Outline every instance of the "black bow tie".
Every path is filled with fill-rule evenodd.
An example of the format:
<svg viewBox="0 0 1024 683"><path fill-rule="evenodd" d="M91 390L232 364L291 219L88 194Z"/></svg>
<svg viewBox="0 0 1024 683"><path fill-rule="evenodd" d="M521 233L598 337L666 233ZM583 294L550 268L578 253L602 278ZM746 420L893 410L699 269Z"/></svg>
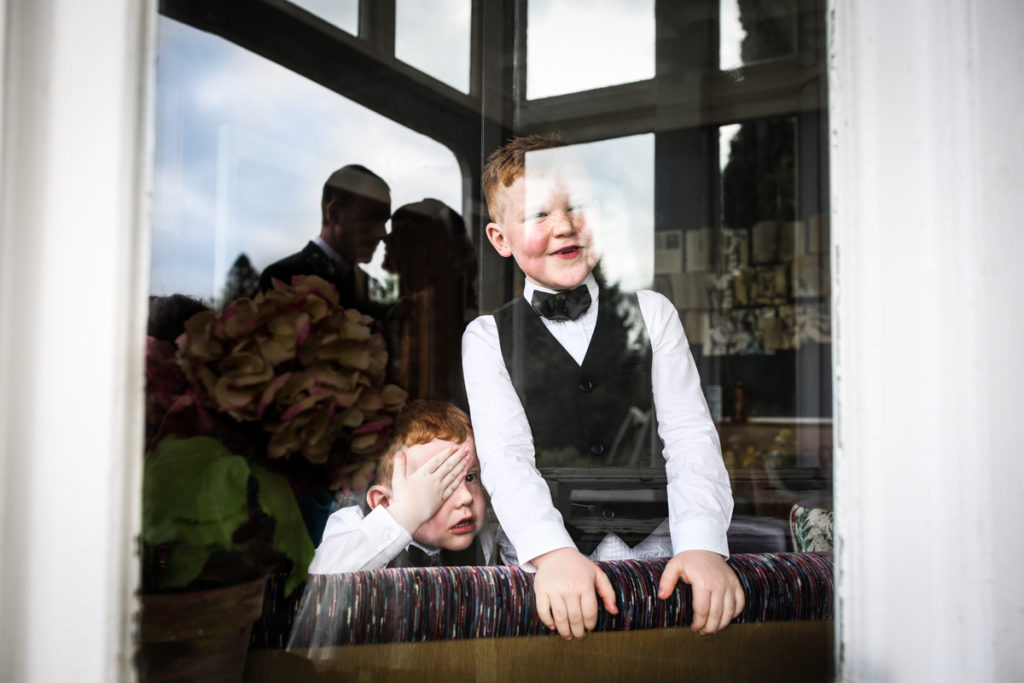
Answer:
<svg viewBox="0 0 1024 683"><path fill-rule="evenodd" d="M554 321L577 320L589 307L592 300L586 285L580 285L573 289L565 292L549 293L535 290L531 299L531 304L540 315Z"/></svg>

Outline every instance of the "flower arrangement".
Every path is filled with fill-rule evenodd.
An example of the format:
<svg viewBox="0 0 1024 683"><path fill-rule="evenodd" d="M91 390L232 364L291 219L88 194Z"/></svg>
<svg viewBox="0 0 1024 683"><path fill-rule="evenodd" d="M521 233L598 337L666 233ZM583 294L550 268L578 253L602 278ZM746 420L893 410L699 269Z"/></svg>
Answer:
<svg viewBox="0 0 1024 683"><path fill-rule="evenodd" d="M350 487L353 478L384 448L392 418L408 396L400 387L383 383L388 357L383 335L371 331L372 317L339 306L336 288L317 276L296 277L290 286L275 280L274 288L251 299L242 297L228 304L220 315L208 310L187 320L184 335L178 339L178 363L205 405L243 424L258 422L269 438L262 456L270 460L301 458L310 464L321 466L329 473L332 489Z"/></svg>
<svg viewBox="0 0 1024 683"><path fill-rule="evenodd" d="M305 492L324 489L359 490L366 487L389 435L393 416L405 402L406 392L384 381L387 353L382 335L373 331L371 317L340 307L336 289L320 277L295 277L290 285L275 280L273 290L229 302L220 314L205 309L189 318L175 344L150 338L147 348L147 450L143 499L144 589L162 590L243 580L288 558L291 562L288 591L303 580L313 549L295 499Z"/></svg>

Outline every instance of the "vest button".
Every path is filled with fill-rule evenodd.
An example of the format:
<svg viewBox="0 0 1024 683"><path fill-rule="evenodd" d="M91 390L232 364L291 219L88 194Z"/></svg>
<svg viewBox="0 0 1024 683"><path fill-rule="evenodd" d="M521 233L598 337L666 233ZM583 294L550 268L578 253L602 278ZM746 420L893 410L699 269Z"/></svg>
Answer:
<svg viewBox="0 0 1024 683"><path fill-rule="evenodd" d="M593 386L591 380L587 379L579 382L578 388L583 392L588 392L592 390Z"/></svg>
<svg viewBox="0 0 1024 683"><path fill-rule="evenodd" d="M604 445L600 443L596 443L591 445L589 449L591 454L595 456L599 456L603 454L604 450Z"/></svg>

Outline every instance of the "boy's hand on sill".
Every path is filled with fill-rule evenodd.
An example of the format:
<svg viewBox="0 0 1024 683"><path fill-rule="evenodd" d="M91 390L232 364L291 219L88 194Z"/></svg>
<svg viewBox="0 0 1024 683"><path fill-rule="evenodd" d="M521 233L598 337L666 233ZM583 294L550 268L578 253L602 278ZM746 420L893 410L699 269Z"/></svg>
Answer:
<svg viewBox="0 0 1024 683"><path fill-rule="evenodd" d="M718 553L701 550L690 550L679 553L668 562L659 585L658 598L665 599L671 596L677 581L681 580L691 586L693 617L691 629L704 635L715 633L723 629L742 612L745 605L745 596L736 574Z"/></svg>
<svg viewBox="0 0 1024 683"><path fill-rule="evenodd" d="M581 639L596 626L598 609L597 595L603 600L606 610L612 614L618 614L614 591L608 578L598 566L574 548L562 548L540 555L532 561L537 570L534 581L534 585L538 614L542 622L550 629L555 630L566 640Z"/></svg>

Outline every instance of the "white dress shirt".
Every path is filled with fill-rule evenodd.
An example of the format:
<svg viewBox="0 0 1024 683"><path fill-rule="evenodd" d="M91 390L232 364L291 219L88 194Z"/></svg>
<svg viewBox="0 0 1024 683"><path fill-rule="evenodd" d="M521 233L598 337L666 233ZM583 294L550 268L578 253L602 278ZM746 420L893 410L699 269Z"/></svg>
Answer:
<svg viewBox="0 0 1024 683"><path fill-rule="evenodd" d="M659 434L665 445L669 524L673 553L699 548L728 556L726 535L733 507L730 483L722 458L718 435L708 411L693 358L676 309L662 294L642 289L636 293L653 352L652 389ZM575 546L550 496L550 491L536 467L533 442L528 420L505 365L494 316L484 314L468 325L463 337L464 374L483 482L503 530L527 569L533 569L529 560L556 549ZM578 320L560 322L542 318L543 324L579 365L583 362L597 322L599 288L592 274L584 281L594 302ZM552 291L526 281L523 297L529 302L535 290Z"/></svg>
<svg viewBox="0 0 1024 683"><path fill-rule="evenodd" d="M342 508L331 514L326 524L321 542L317 548L309 567L309 574L327 574L358 571L384 568L409 545L414 543L411 535L391 516L386 507L380 505L365 516L359 505ZM421 547L425 552L439 552Z"/></svg>
<svg viewBox="0 0 1024 683"><path fill-rule="evenodd" d="M334 262L343 268L347 270L351 269L351 265L323 239L320 235L317 235L310 240L315 244Z"/></svg>
<svg viewBox="0 0 1024 683"><path fill-rule="evenodd" d="M387 568L385 567L411 544L429 555L437 555L441 550L421 545L392 517L385 506L379 505L367 514L357 505L342 508L331 514L327 522L320 545L316 549L308 570L310 574L330 574ZM491 561L495 558L495 543L499 546L500 556L506 564L516 564L516 558L509 542L492 523L485 523L476 537L484 557Z"/></svg>

